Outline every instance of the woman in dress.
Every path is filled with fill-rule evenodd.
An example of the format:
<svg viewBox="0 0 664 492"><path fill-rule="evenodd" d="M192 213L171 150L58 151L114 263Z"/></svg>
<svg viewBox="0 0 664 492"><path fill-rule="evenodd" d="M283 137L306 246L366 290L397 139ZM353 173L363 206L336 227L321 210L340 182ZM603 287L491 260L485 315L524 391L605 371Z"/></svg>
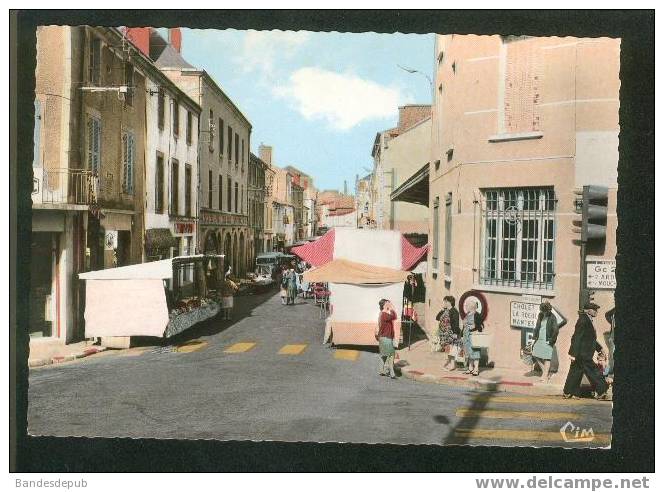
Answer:
<svg viewBox="0 0 664 492"><path fill-rule="evenodd" d="M227 277L226 277L223 284L221 293L222 297L222 319L227 320L232 320L232 313L234 305L234 295L238 288L237 284L236 284Z"/></svg>
<svg viewBox="0 0 664 492"><path fill-rule="evenodd" d="M287 278L288 271L285 266L279 266L280 273L278 276L279 282L281 302L283 306L287 304L287 300L288 292L287 294L288 276Z"/></svg>
<svg viewBox="0 0 664 492"><path fill-rule="evenodd" d="M436 317L438 323L438 334L436 346L445 353L446 360L443 369L456 370L455 355L453 347L456 347L456 341L460 333L459 324L459 314L455 306L455 298L452 296L445 296L443 300L443 308Z"/></svg>
<svg viewBox="0 0 664 492"><path fill-rule="evenodd" d="M546 300L541 303L535 330L533 336L532 356L534 363L534 368L539 366L542 372L540 381L544 382L550 380L550 365L553 354L554 347L558 336L558 326L556 318L552 313L551 304Z"/></svg>
<svg viewBox="0 0 664 492"><path fill-rule="evenodd" d="M471 374L474 376L479 376L479 362L481 353L479 349L473 348L471 334L474 332L482 332L483 328L483 323L481 314L477 312L478 302L473 299L468 299L465 304L465 308L467 313L463 321L463 343L466 356L467 368L464 374Z"/></svg>
<svg viewBox="0 0 664 492"><path fill-rule="evenodd" d="M288 282L287 283L287 304L294 305L298 290L297 289L297 274L294 268L290 268L287 275Z"/></svg>

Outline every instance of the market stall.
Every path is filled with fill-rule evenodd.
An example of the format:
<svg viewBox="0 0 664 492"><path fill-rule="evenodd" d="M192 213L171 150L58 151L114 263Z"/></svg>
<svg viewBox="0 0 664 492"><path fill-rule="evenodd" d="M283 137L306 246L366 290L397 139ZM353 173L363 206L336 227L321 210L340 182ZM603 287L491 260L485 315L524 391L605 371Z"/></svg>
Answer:
<svg viewBox="0 0 664 492"><path fill-rule="evenodd" d="M129 337L136 336L172 337L201 322L217 315L220 309L220 291L223 281L223 255L196 255L175 258L79 274L79 278L86 281L85 338L106 337L108 346L129 346Z"/></svg>

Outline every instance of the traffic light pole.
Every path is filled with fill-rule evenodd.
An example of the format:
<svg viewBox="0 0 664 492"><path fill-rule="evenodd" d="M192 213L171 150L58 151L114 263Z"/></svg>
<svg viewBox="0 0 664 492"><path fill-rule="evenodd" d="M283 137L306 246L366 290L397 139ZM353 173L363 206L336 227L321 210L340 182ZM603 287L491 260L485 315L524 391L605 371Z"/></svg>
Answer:
<svg viewBox="0 0 664 492"><path fill-rule="evenodd" d="M580 266L579 270L580 274L579 287L579 311L582 311L587 299L586 298L586 287L585 283L586 279L586 241L581 242L580 249Z"/></svg>

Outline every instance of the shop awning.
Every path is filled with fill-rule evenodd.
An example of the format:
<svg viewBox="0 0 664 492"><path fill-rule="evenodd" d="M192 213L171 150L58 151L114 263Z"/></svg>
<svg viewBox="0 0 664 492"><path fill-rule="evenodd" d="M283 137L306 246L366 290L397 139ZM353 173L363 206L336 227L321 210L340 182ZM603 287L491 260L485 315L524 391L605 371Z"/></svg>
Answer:
<svg viewBox="0 0 664 492"><path fill-rule="evenodd" d="M148 251L155 250L165 250L171 247L178 248L178 239L172 235L170 229L165 228L146 229L146 248Z"/></svg>
<svg viewBox="0 0 664 492"><path fill-rule="evenodd" d="M417 204L429 207L429 163L428 163L409 178L400 186L390 194L390 200Z"/></svg>
<svg viewBox="0 0 664 492"><path fill-rule="evenodd" d="M329 282L349 284L381 284L405 282L410 272L383 267L354 262L342 259L335 259L318 268L305 272L303 278L305 282Z"/></svg>

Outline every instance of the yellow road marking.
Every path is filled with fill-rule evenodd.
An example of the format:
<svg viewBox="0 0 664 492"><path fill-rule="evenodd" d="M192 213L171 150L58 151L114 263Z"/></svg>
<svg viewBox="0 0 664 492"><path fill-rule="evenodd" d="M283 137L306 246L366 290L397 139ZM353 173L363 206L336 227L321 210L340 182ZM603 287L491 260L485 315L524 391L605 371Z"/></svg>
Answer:
<svg viewBox="0 0 664 492"><path fill-rule="evenodd" d="M291 345L286 345L280 349L278 353L282 355L297 355L301 353L306 349L307 345L305 344L289 344Z"/></svg>
<svg viewBox="0 0 664 492"><path fill-rule="evenodd" d="M560 432L556 431L538 431L506 429L483 429L476 428L472 429L456 429L453 437L462 438L493 440L520 440L529 441L558 442L562 444L566 444ZM595 434L593 441L584 441L605 446L611 443L611 434ZM570 440L570 445L574 442Z"/></svg>
<svg viewBox="0 0 664 492"><path fill-rule="evenodd" d="M194 352L200 350L204 348L208 345L208 341L194 340L180 345L176 347L176 352L181 353L189 353Z"/></svg>
<svg viewBox="0 0 664 492"><path fill-rule="evenodd" d="M548 412L534 411L488 410L464 408L458 408L456 411L456 417L478 417L494 419L518 419L541 420L569 420L578 417L577 413L567 412Z"/></svg>
<svg viewBox="0 0 664 492"><path fill-rule="evenodd" d="M354 361L360 356L359 351L355 350L343 349L337 349L334 354L334 358L336 359Z"/></svg>
<svg viewBox="0 0 664 492"><path fill-rule="evenodd" d="M599 401L591 398L573 399L564 399L562 396L558 397L540 397L534 396L530 397L512 396L497 396L483 395L474 399L477 401L483 401L493 403L505 403L528 404L539 404L562 405L607 405L607 401Z"/></svg>
<svg viewBox="0 0 664 492"><path fill-rule="evenodd" d="M232 345L223 351L226 353L239 353L246 352L250 350L255 347L256 343L254 342L240 342Z"/></svg>

